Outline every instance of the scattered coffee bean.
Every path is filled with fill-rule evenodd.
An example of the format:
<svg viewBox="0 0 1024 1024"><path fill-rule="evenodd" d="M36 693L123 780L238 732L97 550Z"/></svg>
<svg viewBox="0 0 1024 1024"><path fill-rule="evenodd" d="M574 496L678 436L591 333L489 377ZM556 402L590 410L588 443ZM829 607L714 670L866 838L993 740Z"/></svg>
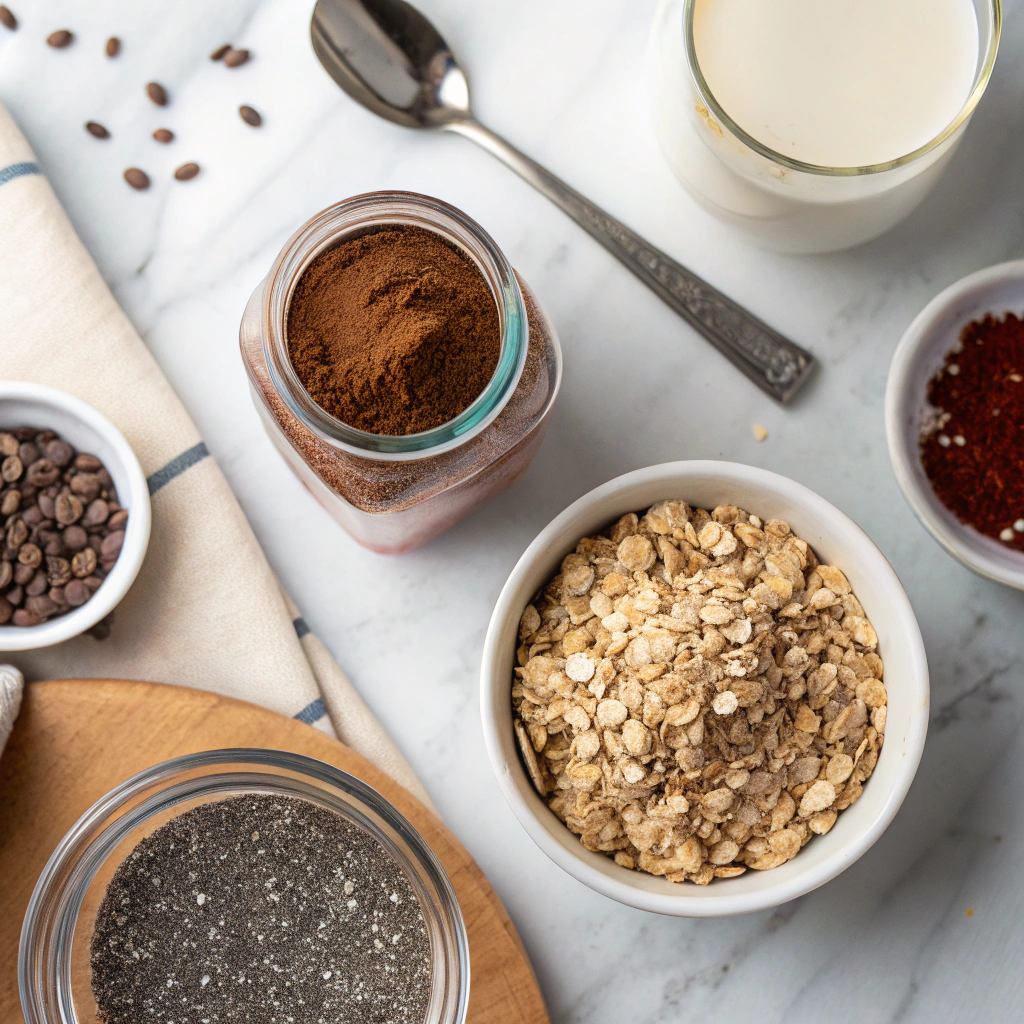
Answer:
<svg viewBox="0 0 1024 1024"><path fill-rule="evenodd" d="M88 635L97 640L104 640L109 637L114 619L114 613L111 613L87 631Z"/></svg>
<svg viewBox="0 0 1024 1024"><path fill-rule="evenodd" d="M167 144L173 141L174 135L171 130L164 128L159 128L152 133L152 137L158 142L162 144Z"/></svg>
<svg viewBox="0 0 1024 1024"><path fill-rule="evenodd" d="M108 139L111 133L100 123L94 121L90 121L85 124L86 129L93 137L100 139Z"/></svg>
<svg viewBox="0 0 1024 1024"><path fill-rule="evenodd" d="M0 474L7 486L0 485L0 624L34 625L86 603L116 563L124 542L129 512L120 506L110 475L95 456L79 452L52 431L20 428L10 431L0 431ZM108 616L93 635L108 635L111 623Z"/></svg>
<svg viewBox="0 0 1024 1024"><path fill-rule="evenodd" d="M223 58L226 65L232 68L238 67L247 62L250 58L250 52L245 49L239 49L229 48Z"/></svg>
<svg viewBox="0 0 1024 1024"><path fill-rule="evenodd" d="M159 106L166 106L168 103L168 95L166 89L158 83L154 82L148 82L145 88L147 96L155 104Z"/></svg>
<svg viewBox="0 0 1024 1024"><path fill-rule="evenodd" d="M232 48L231 43L225 43L211 53L210 58L213 61L220 61Z"/></svg>
<svg viewBox="0 0 1024 1024"><path fill-rule="evenodd" d="M12 31L16 30L18 25L17 19L8 7L0 4L0 24Z"/></svg>
<svg viewBox="0 0 1024 1024"><path fill-rule="evenodd" d="M139 168L128 168L124 173L124 177L127 183L133 188L137 190L144 190L149 188L150 180L147 174Z"/></svg>
<svg viewBox="0 0 1024 1024"><path fill-rule="evenodd" d="M54 48L64 48L70 45L74 38L73 33L68 30L59 30L50 34L47 38L47 44Z"/></svg>
<svg viewBox="0 0 1024 1024"><path fill-rule="evenodd" d="M193 162L189 162L180 166L175 170L174 175L175 179L182 181L190 180L195 177L200 173L200 169L199 165Z"/></svg>
<svg viewBox="0 0 1024 1024"><path fill-rule="evenodd" d="M121 43L118 37L111 37L106 41L105 49L106 55L110 58L114 58L119 54L121 47Z"/></svg>
<svg viewBox="0 0 1024 1024"><path fill-rule="evenodd" d="M253 127L259 127L262 122L262 117L253 107L246 105L239 106L239 114L244 122Z"/></svg>

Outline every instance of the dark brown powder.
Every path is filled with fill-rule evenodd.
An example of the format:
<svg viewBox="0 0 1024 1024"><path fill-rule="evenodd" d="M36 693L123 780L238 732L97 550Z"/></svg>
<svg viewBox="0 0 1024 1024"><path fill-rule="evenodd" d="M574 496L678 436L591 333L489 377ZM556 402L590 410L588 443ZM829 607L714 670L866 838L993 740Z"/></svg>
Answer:
<svg viewBox="0 0 1024 1024"><path fill-rule="evenodd" d="M291 298L287 321L287 343L290 359L304 388L321 408L346 424L374 434L406 435L434 428L454 419L480 395L493 375L499 358L500 336L497 306L484 278L472 261L438 234L416 226L397 225L352 238L318 255L303 273Z"/></svg>

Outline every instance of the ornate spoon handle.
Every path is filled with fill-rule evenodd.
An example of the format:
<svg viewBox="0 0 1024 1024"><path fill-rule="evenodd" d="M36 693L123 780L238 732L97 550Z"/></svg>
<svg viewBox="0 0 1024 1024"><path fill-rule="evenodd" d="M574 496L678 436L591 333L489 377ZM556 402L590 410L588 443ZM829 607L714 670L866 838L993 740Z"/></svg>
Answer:
<svg viewBox="0 0 1024 1024"><path fill-rule="evenodd" d="M789 401L808 377L814 365L814 357L626 227L495 133L472 119L452 121L444 126L473 140L505 163L565 211L755 383L780 403Z"/></svg>

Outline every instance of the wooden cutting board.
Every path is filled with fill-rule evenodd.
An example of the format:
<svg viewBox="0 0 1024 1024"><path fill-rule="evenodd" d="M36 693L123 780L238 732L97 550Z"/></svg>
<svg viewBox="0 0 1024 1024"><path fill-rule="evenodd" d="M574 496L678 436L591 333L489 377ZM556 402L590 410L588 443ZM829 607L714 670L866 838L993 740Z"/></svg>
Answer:
<svg viewBox="0 0 1024 1024"><path fill-rule="evenodd" d="M473 1024L547 1024L549 1018L529 961L507 912L470 855L438 819L403 788L350 749L309 726L259 707L197 690L158 684L102 680L65 680L29 684L15 730L0 760L0 1024L19 1024L22 1020L16 974L20 928L29 897L45 862L66 831L91 804L129 776L164 760L193 752L228 747L256 747L294 751L328 762L362 779L392 802L413 824L439 858L456 890L468 933L471 962L471 990L468 1019Z"/></svg>

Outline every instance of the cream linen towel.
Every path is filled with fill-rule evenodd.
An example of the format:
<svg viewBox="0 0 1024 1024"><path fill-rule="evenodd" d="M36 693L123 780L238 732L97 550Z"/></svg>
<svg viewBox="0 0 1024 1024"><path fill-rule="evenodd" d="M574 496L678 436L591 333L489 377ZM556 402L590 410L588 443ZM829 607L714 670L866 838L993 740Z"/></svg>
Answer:
<svg viewBox="0 0 1024 1024"><path fill-rule="evenodd" d="M25 139L0 105L0 376L52 385L74 393L106 414L127 435L149 479L154 519L147 558L133 588L118 607L111 636L101 643L86 635L47 650L12 657L27 678L96 677L139 679L191 686L250 701L333 732L340 739L426 802L426 794L408 765L323 645L311 634L279 586L237 502L176 395L105 284L54 195Z"/></svg>

